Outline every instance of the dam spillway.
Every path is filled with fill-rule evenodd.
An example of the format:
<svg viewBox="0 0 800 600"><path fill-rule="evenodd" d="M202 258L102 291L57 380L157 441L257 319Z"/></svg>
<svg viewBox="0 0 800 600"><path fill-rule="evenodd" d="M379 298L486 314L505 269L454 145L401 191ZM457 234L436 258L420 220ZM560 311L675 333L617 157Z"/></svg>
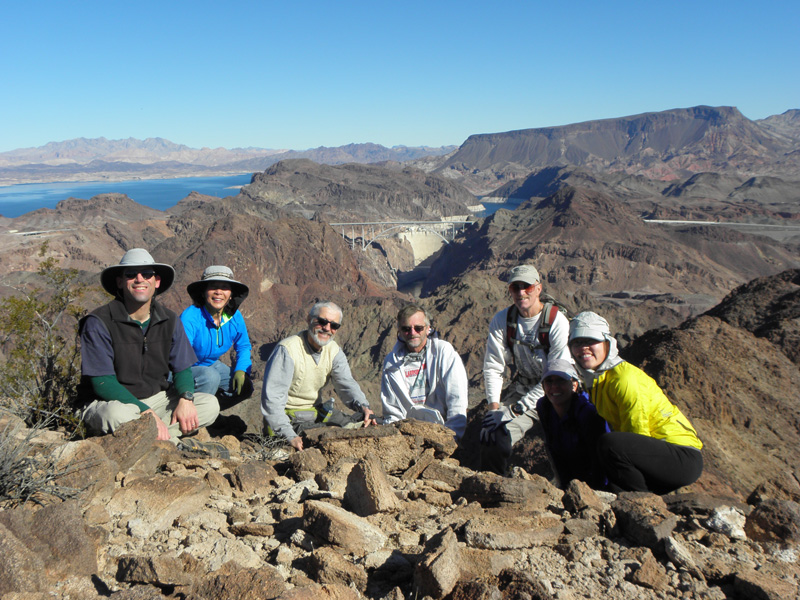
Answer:
<svg viewBox="0 0 800 600"><path fill-rule="evenodd" d="M399 221L348 223L330 223L349 244L352 249L366 251L381 240L393 239L408 243L413 255L412 269L402 270L387 257L390 267L395 274L398 290L405 291L418 295L420 289L433 261L442 247L454 240L459 233L476 222L467 215L461 216L446 217L438 221Z"/></svg>

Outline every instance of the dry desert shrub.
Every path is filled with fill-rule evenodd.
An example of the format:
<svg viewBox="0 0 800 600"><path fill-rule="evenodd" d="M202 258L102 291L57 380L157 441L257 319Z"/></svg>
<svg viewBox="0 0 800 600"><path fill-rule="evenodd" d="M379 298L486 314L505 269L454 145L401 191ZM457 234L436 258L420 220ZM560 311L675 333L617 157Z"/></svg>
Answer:
<svg viewBox="0 0 800 600"><path fill-rule="evenodd" d="M36 440L52 425L46 420L40 421L31 428L27 428L22 421L12 415L6 414L4 418L0 418L0 507L6 508L24 504L30 501L42 504L53 498L66 499L75 497L81 490L58 483L62 478L79 468L71 464L59 466L59 453L49 451L46 447L36 444Z"/></svg>
<svg viewBox="0 0 800 600"><path fill-rule="evenodd" d="M17 415L30 425L46 421L51 427L64 427L71 433L79 426L72 414L80 373L80 355L76 337L78 320L85 311L77 303L82 293L76 284L77 270L58 268L58 260L47 256L47 242L40 246L39 255L42 259L37 272L39 284L25 288L4 283L14 293L0 301L0 393L4 398L3 407Z"/></svg>

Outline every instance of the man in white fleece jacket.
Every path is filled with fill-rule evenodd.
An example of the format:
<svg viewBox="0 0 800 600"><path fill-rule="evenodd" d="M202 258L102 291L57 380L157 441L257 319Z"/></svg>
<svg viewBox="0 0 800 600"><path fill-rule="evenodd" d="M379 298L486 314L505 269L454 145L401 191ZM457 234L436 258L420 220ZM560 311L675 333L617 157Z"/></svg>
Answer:
<svg viewBox="0 0 800 600"><path fill-rule="evenodd" d="M398 330L398 341L384 362L381 383L381 395L384 423L391 423L408 418L440 423L452 430L458 439L463 435L466 425L466 414L468 399L468 384L466 371L459 355L450 343L430 336L430 321L424 309L416 304L409 304L400 310L397 318Z"/></svg>
<svg viewBox="0 0 800 600"><path fill-rule="evenodd" d="M540 381L549 361L560 359L572 362L567 345L570 322L554 305L543 303L541 299L542 286L537 269L531 265L519 265L510 269L507 278L512 305L496 314L490 324L483 369L488 411L484 419L481 434L481 468L504 475L513 446L533 427L538 418L535 402L545 395ZM513 366L515 375L504 391L504 374L508 366ZM546 341L541 334L545 316L549 323ZM515 318L509 318L509 310L516 313Z"/></svg>

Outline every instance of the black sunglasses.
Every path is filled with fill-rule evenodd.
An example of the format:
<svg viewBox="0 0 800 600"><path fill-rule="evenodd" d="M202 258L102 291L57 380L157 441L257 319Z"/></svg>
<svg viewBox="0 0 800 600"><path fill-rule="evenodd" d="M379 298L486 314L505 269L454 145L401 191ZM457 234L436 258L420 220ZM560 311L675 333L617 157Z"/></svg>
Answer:
<svg viewBox="0 0 800 600"><path fill-rule="evenodd" d="M149 279L155 276L156 272L151 269L143 269L139 270L126 270L124 273L124 277L127 279L134 279L140 274L145 279Z"/></svg>
<svg viewBox="0 0 800 600"><path fill-rule="evenodd" d="M330 325L331 330L336 331L341 327L341 323L334 322L320 317L315 317L315 320L319 326L324 327Z"/></svg>
<svg viewBox="0 0 800 600"><path fill-rule="evenodd" d="M412 326L400 326L399 328L401 332L405 334L409 334L412 330ZM423 325L414 325L413 328L415 332L420 333L427 327Z"/></svg>

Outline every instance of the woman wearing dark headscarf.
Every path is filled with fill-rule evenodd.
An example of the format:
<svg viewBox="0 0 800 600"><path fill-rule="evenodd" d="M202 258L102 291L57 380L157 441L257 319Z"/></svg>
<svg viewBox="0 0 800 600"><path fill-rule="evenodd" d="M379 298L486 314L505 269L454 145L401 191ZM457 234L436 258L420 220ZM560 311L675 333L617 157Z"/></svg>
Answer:
<svg viewBox="0 0 800 600"><path fill-rule="evenodd" d="M201 279L188 285L187 290L194 303L184 310L180 317L198 360L192 368L195 382L195 390L230 398L243 395L252 390L252 383L248 380L252 364L251 355L251 345L246 326L239 307L249 293L249 287L234 279L231 269L225 266L209 266L203 273ZM235 353L235 362L229 366L220 361L220 357L228 352L232 347Z"/></svg>
<svg viewBox="0 0 800 600"><path fill-rule="evenodd" d="M601 464L608 478L612 491L649 491L659 494L667 493L698 480L703 468L702 444L690 422L662 391L656 382L643 371L619 357L616 341L611 335L607 321L594 312L581 312L570 323L569 348L582 381L599 415L607 421L613 431L600 437L597 448Z"/></svg>

